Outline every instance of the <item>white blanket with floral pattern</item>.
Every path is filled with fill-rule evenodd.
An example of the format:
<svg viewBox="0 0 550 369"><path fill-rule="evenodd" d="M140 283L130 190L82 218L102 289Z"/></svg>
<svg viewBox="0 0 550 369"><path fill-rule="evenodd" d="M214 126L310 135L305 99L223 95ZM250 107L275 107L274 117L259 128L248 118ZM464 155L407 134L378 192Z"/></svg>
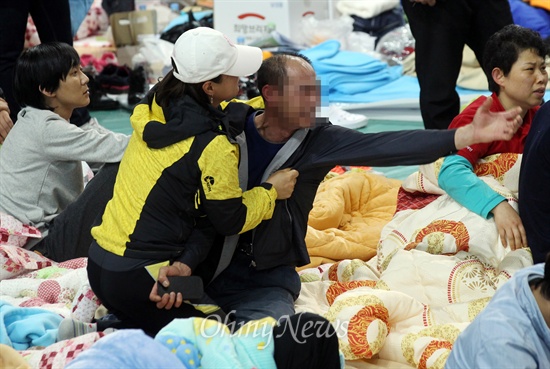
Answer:
<svg viewBox="0 0 550 369"><path fill-rule="evenodd" d="M318 312L328 318L336 326L342 350L351 368L383 367L443 368L456 337L486 305L497 289L519 269L532 264L531 253L526 249L512 251L502 246L493 220L480 217L459 205L437 186L437 179L442 160L426 165L403 182L405 190L441 195L425 206L417 210L407 209L398 212L382 231L377 256L369 261L347 260L301 271L302 292L297 302L297 310ZM521 154L501 154L486 158L474 167L478 176L506 198L517 211L517 192Z"/></svg>

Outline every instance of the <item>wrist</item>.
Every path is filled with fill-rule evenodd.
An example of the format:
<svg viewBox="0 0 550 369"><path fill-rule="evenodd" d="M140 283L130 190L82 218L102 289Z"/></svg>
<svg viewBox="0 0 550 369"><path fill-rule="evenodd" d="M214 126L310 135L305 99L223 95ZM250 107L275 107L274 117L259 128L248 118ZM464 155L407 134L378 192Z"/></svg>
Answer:
<svg viewBox="0 0 550 369"><path fill-rule="evenodd" d="M474 133L474 128L471 123L461 127L456 130L455 137L455 145L457 150L459 150L475 143L474 138L475 134Z"/></svg>
<svg viewBox="0 0 550 369"><path fill-rule="evenodd" d="M507 204L507 200L505 199L503 199L495 205L491 211L491 212L494 216L496 211L497 212L499 208L501 208L506 205L503 204Z"/></svg>
<svg viewBox="0 0 550 369"><path fill-rule="evenodd" d="M171 265L177 268L180 275L185 275L191 272L191 268L182 262L176 261Z"/></svg>

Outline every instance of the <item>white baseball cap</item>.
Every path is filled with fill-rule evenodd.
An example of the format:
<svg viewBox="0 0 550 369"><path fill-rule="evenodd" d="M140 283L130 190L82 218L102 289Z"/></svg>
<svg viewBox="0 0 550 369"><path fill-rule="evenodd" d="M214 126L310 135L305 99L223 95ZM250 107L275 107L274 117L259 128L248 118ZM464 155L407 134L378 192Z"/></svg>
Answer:
<svg viewBox="0 0 550 369"><path fill-rule="evenodd" d="M237 77L250 75L256 72L261 65L263 59L261 48L242 45L234 45L223 33L208 27L199 27L184 32L177 40L174 47L172 58L175 65L174 76L179 80L185 83L193 83L206 82L223 74Z"/></svg>

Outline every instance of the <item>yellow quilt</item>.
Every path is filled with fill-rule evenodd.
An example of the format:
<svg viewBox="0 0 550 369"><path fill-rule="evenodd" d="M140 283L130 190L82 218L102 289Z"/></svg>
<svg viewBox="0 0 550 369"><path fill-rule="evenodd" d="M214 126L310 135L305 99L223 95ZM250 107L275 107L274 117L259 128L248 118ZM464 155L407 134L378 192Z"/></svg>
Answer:
<svg viewBox="0 0 550 369"><path fill-rule="evenodd" d="M391 220L396 209L397 195L401 181L384 177L380 175L359 170L354 170L332 178L322 183L318 190L308 221L308 231L306 237L306 242L311 259L311 263L303 268L312 267L345 259L355 259L368 260L376 255L377 246L382 228Z"/></svg>

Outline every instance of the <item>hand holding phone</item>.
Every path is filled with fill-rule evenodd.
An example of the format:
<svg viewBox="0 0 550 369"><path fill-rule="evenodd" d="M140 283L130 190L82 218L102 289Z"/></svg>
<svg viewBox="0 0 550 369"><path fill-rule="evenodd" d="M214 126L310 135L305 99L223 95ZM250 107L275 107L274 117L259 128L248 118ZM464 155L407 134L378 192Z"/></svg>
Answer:
<svg viewBox="0 0 550 369"><path fill-rule="evenodd" d="M204 288L203 283L201 278L197 276L168 276L169 286L165 288L162 284L157 282L157 291L159 296L173 292L182 294L183 299L188 300L200 299L204 293Z"/></svg>

